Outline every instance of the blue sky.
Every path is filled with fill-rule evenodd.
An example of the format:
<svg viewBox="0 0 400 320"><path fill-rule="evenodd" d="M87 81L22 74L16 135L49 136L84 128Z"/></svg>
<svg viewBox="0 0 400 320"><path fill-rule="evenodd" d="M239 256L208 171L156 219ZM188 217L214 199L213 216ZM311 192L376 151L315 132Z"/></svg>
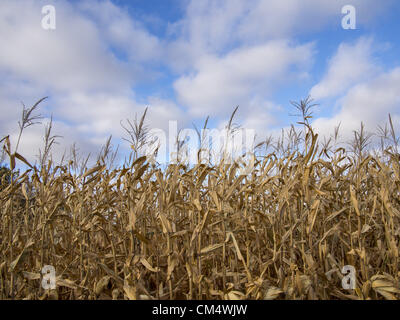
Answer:
<svg viewBox="0 0 400 320"><path fill-rule="evenodd" d="M304 98L310 94L320 106L315 110L313 125L320 134L328 136L340 121L344 142L362 121L371 132L387 120L390 112L396 125L400 126L400 38L400 4L394 0L249 0L163 0L86 0L80 1L52 0L2 0L0 4L0 81L1 135L10 134L15 143L22 101L29 106L43 96L50 96L40 110L46 121L53 115L55 134L63 136L55 151L59 157L75 141L83 153L96 152L111 133L115 144L121 143L122 154L129 147L122 142L123 131L119 121L133 117L149 106L148 126L167 130L170 119L177 121L180 128L192 127L192 122L200 125L209 114L211 127L222 128L235 107L239 104L238 121L243 127L255 130L260 138L286 127L296 120L288 115L294 112L288 101ZM21 144L21 153L33 160L42 144L43 125L29 128ZM41 7L49 4L56 8L56 30L44 30L41 26ZM356 7L357 30L344 30L341 25L343 5Z"/></svg>

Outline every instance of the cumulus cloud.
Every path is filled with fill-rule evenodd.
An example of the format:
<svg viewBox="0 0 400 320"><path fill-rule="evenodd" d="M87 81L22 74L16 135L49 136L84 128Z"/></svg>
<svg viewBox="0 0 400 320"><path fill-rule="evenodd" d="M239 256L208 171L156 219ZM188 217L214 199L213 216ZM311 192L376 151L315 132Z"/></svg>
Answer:
<svg viewBox="0 0 400 320"><path fill-rule="evenodd" d="M152 126L167 126L169 118L182 119L183 114L173 102L146 96L139 104L132 87L153 71L151 67L146 74L139 64L156 58L160 51L158 46L159 41L120 8L109 1L96 1L92 0L74 4L64 1L55 2L57 13L57 29L53 31L46 31L41 28L41 8L45 3L41 1L25 0L22 6L20 2L4 0L0 4L0 36L4 44L0 53L0 76L3 81L0 91L0 109L3 115L0 121L1 134L9 134L15 144L18 128L17 123L22 107L20 101L25 103L28 107L36 102L39 98L50 95L50 99L40 105L40 112L45 115L54 117L54 130L63 137L54 152L59 156L75 141L84 153L92 152L99 147L111 133L117 140L124 134L120 124L121 120L134 117L136 113L143 112L146 105L150 106L149 117ZM33 126L25 133L20 147L21 152L33 161L42 143L43 126ZM113 50L128 54L128 59L117 56ZM133 37L131 42L129 36Z"/></svg>
<svg viewBox="0 0 400 320"><path fill-rule="evenodd" d="M242 48L233 51L223 57L209 56L200 59L196 66L196 71L192 74L180 78L173 84L178 96L179 102L188 108L190 113L195 116L206 115L223 115L237 104L246 104L253 98L259 96L268 96L280 81L288 77L293 69L302 70L307 67L309 62L312 58L312 44L294 46L285 40L271 41L264 45Z"/></svg>
<svg viewBox="0 0 400 320"><path fill-rule="evenodd" d="M96 0L85 0L78 3L78 8L92 19L101 33L109 45L125 54L128 60L135 62L142 62L159 61L163 55L163 45L161 40L147 31L142 23L133 19L127 11L108 0L100 2Z"/></svg>
<svg viewBox="0 0 400 320"><path fill-rule="evenodd" d="M335 26L340 31L342 15L341 10L343 6L349 4L347 0L288 0L284 1L278 0L252 0L248 1L236 0L223 0L219 1L209 0L201 1L191 0L187 6L185 16L180 20L170 25L170 33L173 40L168 47L168 52L170 63L178 72L189 69L201 56L209 54L225 54L235 47L259 45L273 39L290 38L322 30L327 26ZM375 0L356 0L351 2L357 11L357 22L359 26L365 26L369 24L392 4L392 0L377 4Z"/></svg>
<svg viewBox="0 0 400 320"><path fill-rule="evenodd" d="M280 37L295 36L319 30L330 24L335 23L339 29L342 16L341 12L342 6L350 4L345 0L289 0L285 1L273 0L257 0L248 2L248 10L238 26L238 31L237 35L241 41L251 42ZM389 2L377 7L375 0L356 0L351 3L356 9L359 25L363 25L371 21L379 12L388 8Z"/></svg>
<svg viewBox="0 0 400 320"><path fill-rule="evenodd" d="M313 126L321 133L327 135L333 132L333 128L340 123L341 133L344 140L349 139L353 130L359 129L361 120L363 121L367 130L376 133L377 125L381 125L386 122L389 113L394 114L396 119L398 119L398 112L400 104L400 97L398 93L400 89L400 67L387 72L383 72L378 76L372 80L360 83L350 89L344 97L340 101L341 108L338 113L329 118L323 117L317 119L313 122Z"/></svg>
<svg viewBox="0 0 400 320"><path fill-rule="evenodd" d="M132 79L131 69L113 57L102 40L100 32L91 21L81 16L73 6L64 1L57 3L57 16L58 26L56 30L50 32L41 29L41 7L39 2L25 1L23 6L18 2L5 0L0 3L0 37L5 44L0 52L0 69L4 75L11 74L19 79L37 84L50 89L61 91L78 89L83 90L107 90L125 87Z"/></svg>
<svg viewBox="0 0 400 320"><path fill-rule="evenodd" d="M241 128L249 130L254 130L256 137L256 141L259 142L269 136L275 127L279 126L279 121L276 115L283 112L283 107L271 101L263 99L257 97L249 101L245 108L239 108L236 115L235 114L234 122L237 122ZM226 118L222 121L220 121L218 127L221 129L226 128L225 127L229 120L230 119Z"/></svg>
<svg viewBox="0 0 400 320"><path fill-rule="evenodd" d="M349 44L347 43L341 43L336 53L330 60L328 64L328 69L322 80L311 89L310 94L315 100L334 97L342 93L353 85L363 80L374 77L380 69L373 59L373 40L370 38L360 38L357 42Z"/></svg>
<svg viewBox="0 0 400 320"><path fill-rule="evenodd" d="M105 143L105 139L103 139L97 143L90 138L82 139L82 133L74 127L62 121L53 120L52 131L52 136L57 136L55 145L54 143L51 150L51 157L54 162L58 164L62 159L63 155L67 158L70 154L71 148L75 143L79 153L85 158L88 154L95 155L100 151L99 144ZM41 120L41 125L35 125L25 129L17 151L22 154L32 164L37 164L39 161L40 150L42 153L44 149L44 140L45 126L49 124L50 120L48 117ZM12 141L17 141L18 133L16 130L11 132L10 137Z"/></svg>
<svg viewBox="0 0 400 320"><path fill-rule="evenodd" d="M151 33L144 23L130 14L124 5L108 0L88 0L73 2L64 0L50 1L57 8L57 31L46 31L41 28L41 7L50 3L43 0L26 0L22 1L2 0L0 4L0 35L3 44L0 53L0 75L2 82L0 89L0 134L10 134L15 141L17 130L16 122L20 115L21 101L30 106L43 96L51 96L41 106L41 113L48 118L53 115L55 133L64 137L57 148L59 155L75 140L81 150L94 153L111 133L117 140L124 134L119 122L142 112L149 105L148 119L150 127L167 130L169 120L178 120L180 126L186 126L193 120L211 115L218 123L231 112L236 105L240 105L239 120L243 125L257 130L262 136L268 131L265 127L279 124L275 115L281 108L274 101L274 92L307 78L316 53L315 47L318 43L293 42L295 36L317 31L332 23L340 28L341 8L347 1L295 0L260 0L184 1L184 15L177 21L171 21L165 37ZM371 42L366 38L355 44L343 44L330 62L325 77L312 89L312 93L321 98L346 95L341 100L342 109L333 121L352 116L359 112L354 106L363 104L365 98L374 105L382 103L388 111L396 101L390 88L396 89L396 72L384 73L370 61L373 53ZM372 0L354 0L357 11L358 23L366 25L393 1L378 5ZM21 152L33 158L42 144L43 126L30 127L21 144ZM163 74L164 87L172 92L169 98L139 90L138 85L158 79ZM369 91L375 89L393 100L373 97ZM389 79L383 89L378 85L385 77ZM356 64L350 65L350 55L355 55ZM365 73L374 75L374 79L363 77ZM350 76L343 70L352 70ZM315 123L324 124L322 118ZM366 112L370 119L375 117Z"/></svg>
<svg viewBox="0 0 400 320"><path fill-rule="evenodd" d="M95 95L82 93L72 93L72 94L56 100L56 110L58 115L64 119L76 124L77 128L84 133L89 134L94 133L100 135L106 133L113 134L119 137L124 132L119 122L134 118L137 113L139 117L143 113L146 107L149 107L147 121L151 127L163 129L168 128L168 120L177 120L183 123L185 120L185 113L180 109L171 101L155 97L149 97L147 104L137 103L134 96L125 96L109 95L101 93Z"/></svg>

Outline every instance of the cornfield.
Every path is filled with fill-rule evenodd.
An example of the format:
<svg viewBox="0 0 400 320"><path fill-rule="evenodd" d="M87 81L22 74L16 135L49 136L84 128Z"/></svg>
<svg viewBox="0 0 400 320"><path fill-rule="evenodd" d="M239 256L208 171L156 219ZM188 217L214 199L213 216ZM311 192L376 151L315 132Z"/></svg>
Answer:
<svg viewBox="0 0 400 320"><path fill-rule="evenodd" d="M171 164L162 169L144 156L135 157L127 166L112 168L100 161L93 167L80 171L74 170L73 161L57 167L49 161L39 167L33 166L13 179L0 190L0 299L229 299L398 299L400 295L399 283L400 195L400 155L389 148L381 155L369 153L351 157L343 147L329 152L322 148L317 136L305 122L307 135L305 149L285 153L271 152L258 157L250 175L240 175L240 163L199 164L190 166L183 163ZM42 268L47 265L53 266L56 273L56 289L42 289ZM356 271L355 289L342 289L343 266L353 266ZM10 151L9 138L4 141L13 171L16 160L28 163L22 155Z"/></svg>

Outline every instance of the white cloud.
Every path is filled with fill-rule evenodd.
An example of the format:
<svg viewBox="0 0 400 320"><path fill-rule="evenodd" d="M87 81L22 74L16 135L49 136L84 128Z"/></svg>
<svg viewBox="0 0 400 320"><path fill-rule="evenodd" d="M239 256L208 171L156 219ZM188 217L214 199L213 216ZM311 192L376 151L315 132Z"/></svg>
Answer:
<svg viewBox="0 0 400 320"><path fill-rule="evenodd" d="M394 115L394 119L398 119L399 114L400 98L398 93L400 90L400 68L396 68L390 71L382 73L373 80L361 83L351 88L348 92L340 101L341 108L339 112L330 118L321 118L317 119L313 122L313 126L322 134L328 135L332 133L334 127L341 123L341 134L345 140L350 138L353 130L357 130L360 126L360 122L363 121L367 130L371 132L376 132L377 125L381 125L387 121L389 112ZM400 124L396 123L397 128Z"/></svg>
<svg viewBox="0 0 400 320"><path fill-rule="evenodd" d="M109 1L87 1L76 5L63 0L54 3L57 14L57 29L53 31L46 31L41 28L41 7L45 2L28 0L21 2L4 0L0 2L0 36L4 44L0 53L0 76L3 82L0 92L0 111L3 115L0 121L1 134L10 134L15 147L18 127L17 123L22 107L18 101L24 102L29 107L43 96L50 95L50 99L40 105L40 113L46 116L53 115L55 132L64 137L55 149L58 156L75 141L83 153L98 151L100 146L111 133L119 142L123 132L119 122L127 118L132 119L136 113L144 112L144 102L148 102L150 126L166 128L171 118L184 121L184 114L173 102L151 97L143 97L140 104L131 88L138 80L147 79L148 74L155 73L148 66L145 73L139 63L157 59L161 53L158 39L150 34L138 23ZM28 129L21 142L20 151L32 162L42 144L43 126L37 125ZM128 54L128 61L117 56L113 50Z"/></svg>
<svg viewBox="0 0 400 320"><path fill-rule="evenodd" d="M186 114L171 101L165 100L155 97L150 97L147 104L139 104L131 97L103 94L89 94L76 92L69 95L61 95L41 104L35 114L46 114L43 110L50 109L54 119L53 134L62 136L64 138L56 140L60 143L54 149L55 159L59 159L66 149L68 151L74 142L83 154L96 154L109 135L113 135L114 143L122 144L121 151L129 150L129 145L121 140L128 137L121 125L122 120L126 126L126 119L133 121L136 115L140 118L146 106L149 107L145 123L151 128L158 128L168 132L168 120L176 120L181 125L187 125ZM24 131L19 150L30 161L35 161L39 151L43 144L44 125L49 119L42 119L42 125L37 124ZM10 134L13 148L16 144L18 133L18 126L17 122L21 112L20 108L11 111L8 119L1 118L2 135ZM26 104L29 108L32 103Z"/></svg>
<svg viewBox="0 0 400 320"><path fill-rule="evenodd" d="M70 95L56 100L57 107L54 109L60 117L74 123L86 134L94 134L103 135L107 133L120 136L123 132L120 122L129 119L133 119L136 113L140 117L146 107L149 107L147 120L150 127L164 129L168 127L168 120L177 120L181 122L185 122L185 113L176 106L173 102L155 97L148 97L148 104L141 104L136 102L134 96L125 96L109 95L100 93L95 95L82 93L74 93Z"/></svg>
<svg viewBox="0 0 400 320"><path fill-rule="evenodd" d="M294 46L283 40L281 41L271 41L263 45L235 50L223 57L209 56L199 60L195 67L197 72L178 79L174 84L179 100L184 106L188 107L190 113L195 116L214 115L224 115L237 105L246 106L250 100L257 96L266 97L275 89L278 83L289 76L293 68L301 70L300 74L306 69L312 59L312 44Z"/></svg>
<svg viewBox="0 0 400 320"><path fill-rule="evenodd" d="M239 108L237 114L235 115L234 122L237 122L241 128L255 131L257 141L263 140L270 134L272 129L279 125L279 121L276 115L284 110L280 105L275 104L271 101L266 100L259 97L257 97L248 102L245 109ZM220 122L219 127L221 129L225 127L229 120L230 119L226 118Z"/></svg>
<svg viewBox="0 0 400 320"><path fill-rule="evenodd" d="M176 40L169 44L168 54L170 63L178 72L189 69L202 55L215 54L219 55L225 54L234 47L259 45L273 39L290 38L322 30L327 27L340 29L342 16L341 10L343 6L349 4L347 0L251 0L247 1L233 0L222 0L218 1L208 0L203 1L191 0L188 4L184 18L177 22L170 25L170 35ZM355 0L351 2L356 9L358 26L368 26L385 10L392 4L392 0L377 4L375 0Z"/></svg>
<svg viewBox="0 0 400 320"><path fill-rule="evenodd" d="M370 38L360 38L357 42L352 44L342 43L335 54L330 60L328 64L328 70L321 81L311 89L310 94L314 99L320 99L333 97L341 94L355 84L363 80L374 77L380 69L375 63L373 59L373 40Z"/></svg>
<svg viewBox="0 0 400 320"><path fill-rule="evenodd" d="M288 0L284 1L276 0L257 0L248 2L248 10L238 26L238 37L243 41L261 41L267 39L278 37L295 36L320 30L329 25L340 27L343 16L341 12L342 7L349 4L347 0ZM357 21L359 25L366 25L383 10L389 6L390 2L388 1L377 6L375 0L354 0L351 4L356 8L357 16Z"/></svg>
<svg viewBox="0 0 400 320"><path fill-rule="evenodd" d="M294 43L288 40L297 35L320 30L329 25L340 25L341 7L347 1L287 0L283 5L281 0L257 0L189 1L184 17L180 21L171 24L169 37L161 39L147 30L143 23L132 18L124 6L117 5L109 0L86 0L81 2L53 1L57 11L57 31L46 31L41 28L41 7L50 1L28 0L23 1L1 0L0 5L0 35L3 44L0 53L0 76L3 81L0 90L1 134L10 134L15 141L21 100L29 106L43 96L50 95L50 99L41 105L41 112L48 117L53 113L55 133L64 136L57 148L58 155L74 141L78 142L78 148L87 152L96 150L110 133L118 140L124 134L119 121L133 116L149 105L149 127L167 129L169 120L178 120L180 126L188 126L188 116L204 118L208 114L217 118L217 123L231 112L236 105L240 105L239 120L245 127L254 128L263 136L266 127L278 124L274 114L280 109L272 100L272 93L283 84L307 77L314 53L314 44ZM360 86L352 88L343 99L343 110L332 121L353 115L354 106L362 104L364 95L376 104L383 103L388 110L395 101L391 87L397 90L395 75L390 76L385 88L380 89L379 80L367 82L362 73L370 73L374 68L370 63L371 44L361 42L353 46L343 45L331 62L331 69L315 91L321 96L344 93L346 88L363 81ZM163 72L166 66L176 72L174 86L178 102L142 94L139 98L133 90L138 82L153 80ZM21 152L32 159L42 142L43 126L30 127L21 144ZM370 0L355 0L359 23L365 24L392 1L377 5ZM368 91L376 86L390 98L372 96ZM350 66L348 53L352 49L357 55L357 64ZM353 67L352 76L346 78L345 69ZM372 120L375 116L367 114Z"/></svg>
<svg viewBox="0 0 400 320"><path fill-rule="evenodd" d="M99 31L91 21L83 17L71 5L64 1L57 3L57 29L53 31L46 31L41 28L41 7L39 2L25 1L23 6L18 2L5 0L0 3L0 37L4 44L0 53L0 69L7 74L11 74L20 79L34 83L50 89L65 91L77 89L84 90L107 90L127 87L134 78L130 72L130 67L114 58L108 50L101 37Z"/></svg>
<svg viewBox="0 0 400 320"><path fill-rule="evenodd" d="M84 0L78 4L79 9L84 13L89 15L93 20L107 42L114 47L126 54L129 60L136 62L142 62L156 61L160 60L163 55L163 48L161 40L147 31L140 21L133 20L127 11L122 8L115 5L109 0L99 2L95 0Z"/></svg>
<svg viewBox="0 0 400 320"><path fill-rule="evenodd" d="M204 117L209 114L215 117L229 114L236 105L240 105L242 111L247 114L246 125L256 127L261 136L269 130L264 130L262 122L268 123L267 119L273 119L274 111L251 107L251 101L258 99L260 105L271 102L273 90L282 87L280 80L285 79L285 84L294 79L303 79L308 76L309 68L314 57L313 46L309 44L291 45L281 39L323 30L327 26L341 28L342 6L348 4L346 1L296 0L289 0L283 3L277 0L231 1L208 1L190 1L184 18L171 26L170 31L176 40L169 44L169 59L172 66L181 75L173 85L179 102L187 108L193 117ZM332 60L330 72L312 92L319 98L334 94L340 94L354 84L371 77L379 71L372 61L371 39L364 39L353 45L343 45ZM367 26L384 10L390 6L391 2L387 2L378 6L372 0L352 2L356 6L358 26Z"/></svg>

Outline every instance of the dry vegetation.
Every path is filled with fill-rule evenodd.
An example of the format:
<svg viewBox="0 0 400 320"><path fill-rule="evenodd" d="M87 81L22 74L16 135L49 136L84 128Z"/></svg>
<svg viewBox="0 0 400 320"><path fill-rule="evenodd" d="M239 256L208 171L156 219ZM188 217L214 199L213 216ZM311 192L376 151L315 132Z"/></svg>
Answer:
<svg viewBox="0 0 400 320"><path fill-rule="evenodd" d="M272 151L258 157L253 172L247 176L239 175L240 164L187 166L172 164L163 169L138 156L119 169L106 166L104 153L93 169L76 170L74 160L57 167L47 160L23 173L0 191L0 299L394 299L399 298L400 175L399 154L394 147L388 148L383 139L382 153L363 153L367 139L362 127L355 135L351 153L330 147L330 142L319 143L308 122L307 111L303 104L297 104L302 111L304 130L303 148L291 149L302 133L288 133L293 140L284 147L283 139L272 144ZM44 265L54 265L57 273L57 289L48 291L41 288L41 270ZM357 286L355 290L343 290L341 284L343 265L353 265L357 271ZM26 160L16 152L11 152L10 140L6 137L3 141L13 170L17 159ZM143 130L143 120L137 126L131 125L133 139ZM48 143L55 140L48 134Z"/></svg>

